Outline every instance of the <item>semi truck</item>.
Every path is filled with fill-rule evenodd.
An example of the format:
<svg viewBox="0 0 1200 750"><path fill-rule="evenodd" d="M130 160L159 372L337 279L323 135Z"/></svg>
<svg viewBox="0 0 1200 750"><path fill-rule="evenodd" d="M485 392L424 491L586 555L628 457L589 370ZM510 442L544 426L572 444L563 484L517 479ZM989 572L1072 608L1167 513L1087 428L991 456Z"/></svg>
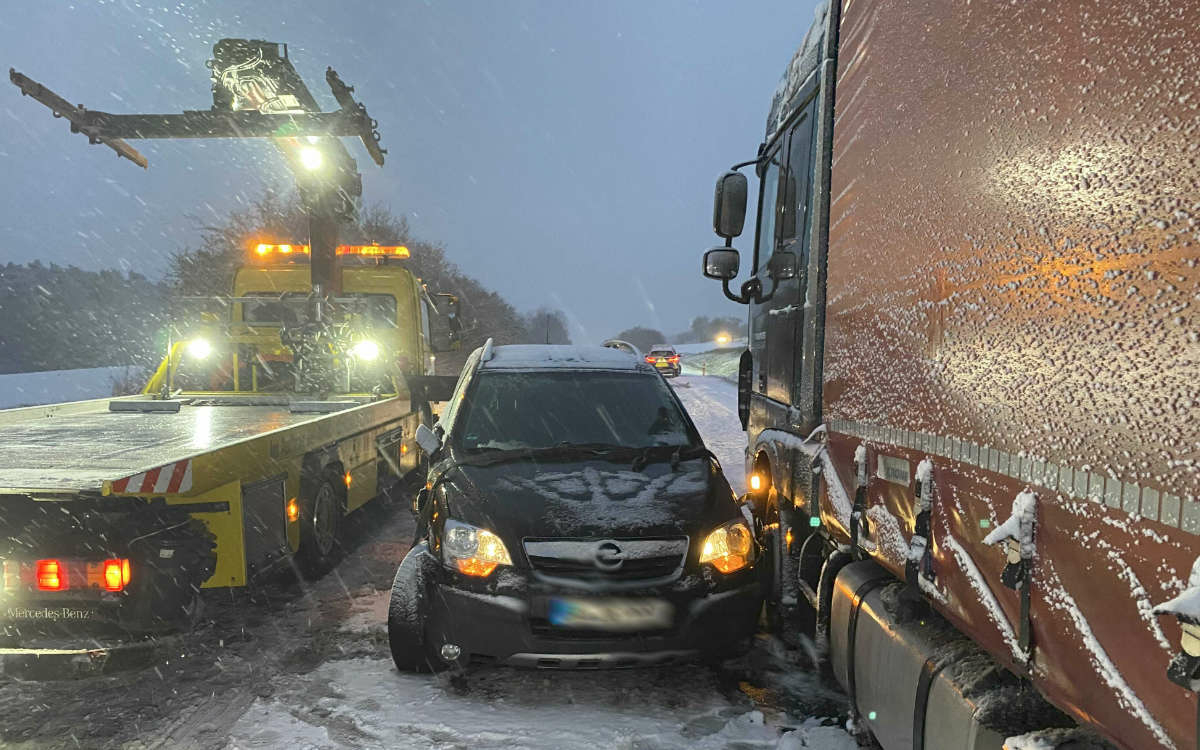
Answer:
<svg viewBox="0 0 1200 750"><path fill-rule="evenodd" d="M235 277L225 319L205 314L175 327L162 362L139 395L0 411L0 567L0 620L9 649L86 632L136 634L190 626L197 616L203 589L246 586L257 574L291 561L308 577L320 576L337 561L344 517L382 496L420 463L414 439L417 426L431 423L438 379L432 376L431 301L405 263L406 247L340 246L337 253L341 293L331 300L320 336L302 332L311 289L306 245L257 243ZM329 390L314 390L317 382L333 383Z"/></svg>
<svg viewBox="0 0 1200 750"><path fill-rule="evenodd" d="M1197 747L1200 640L1200 427L1198 412L1200 248L1199 83L1200 7L1193 3L1113 4L1095 1L999 3L833 0L823 4L774 95L758 153L720 176L714 202L714 230L725 242L704 254L704 275L721 281L726 297L748 306L749 343L739 370L739 414L747 433L751 496L779 565L772 596L792 615L784 626L814 635L825 668L849 695L860 736L887 749L1118 747L1130 750ZM734 290L748 190L747 167L759 178L759 193L749 278Z"/></svg>

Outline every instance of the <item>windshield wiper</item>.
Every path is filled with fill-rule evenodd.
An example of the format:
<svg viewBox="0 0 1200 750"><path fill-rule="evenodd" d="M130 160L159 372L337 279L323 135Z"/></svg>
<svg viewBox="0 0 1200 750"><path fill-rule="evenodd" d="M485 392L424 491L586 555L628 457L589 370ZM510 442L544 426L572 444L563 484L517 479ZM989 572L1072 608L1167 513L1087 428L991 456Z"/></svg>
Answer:
<svg viewBox="0 0 1200 750"><path fill-rule="evenodd" d="M468 452L474 454L472 458L462 462L474 465L490 465L513 460L544 459L565 459L581 457L593 457L609 459L623 459L636 449L605 443L570 443L564 441L552 446L537 447L501 448L483 446L467 449Z"/></svg>
<svg viewBox="0 0 1200 750"><path fill-rule="evenodd" d="M631 469L636 472L640 472L652 461L670 460L672 470L677 470L681 461L689 460L711 454L704 446L668 445L653 445L640 450L634 458Z"/></svg>

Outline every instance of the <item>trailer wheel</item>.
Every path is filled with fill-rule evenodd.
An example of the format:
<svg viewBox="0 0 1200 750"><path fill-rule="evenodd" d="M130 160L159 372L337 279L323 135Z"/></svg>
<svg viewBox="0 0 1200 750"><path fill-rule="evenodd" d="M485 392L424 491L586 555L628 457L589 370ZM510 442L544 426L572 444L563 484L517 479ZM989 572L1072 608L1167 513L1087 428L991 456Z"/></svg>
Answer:
<svg viewBox="0 0 1200 750"><path fill-rule="evenodd" d="M327 475L313 485L300 530L300 543L297 558L302 573L308 578L313 579L321 577L335 565L341 552L340 534L342 525L344 503L342 494L337 488L334 477Z"/></svg>

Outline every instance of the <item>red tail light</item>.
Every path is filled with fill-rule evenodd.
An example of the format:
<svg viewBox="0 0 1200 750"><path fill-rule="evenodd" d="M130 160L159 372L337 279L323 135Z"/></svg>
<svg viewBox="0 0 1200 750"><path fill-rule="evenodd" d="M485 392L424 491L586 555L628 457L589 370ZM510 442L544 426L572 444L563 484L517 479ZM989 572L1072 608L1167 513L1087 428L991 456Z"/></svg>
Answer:
<svg viewBox="0 0 1200 750"><path fill-rule="evenodd" d="M107 591L120 593L131 580L131 567L129 561L124 559L111 559L105 561L103 565L103 578L102 587Z"/></svg>
<svg viewBox="0 0 1200 750"><path fill-rule="evenodd" d="M644 358L645 362L653 364L656 360L654 357L650 356L645 356Z"/></svg>
<svg viewBox="0 0 1200 750"><path fill-rule="evenodd" d="M37 560L36 567L36 582L38 590L47 591L60 591L68 588L68 579L64 568L57 559Z"/></svg>
<svg viewBox="0 0 1200 750"><path fill-rule="evenodd" d="M673 356L668 358L668 360L672 363L678 363L680 360L680 356Z"/></svg>

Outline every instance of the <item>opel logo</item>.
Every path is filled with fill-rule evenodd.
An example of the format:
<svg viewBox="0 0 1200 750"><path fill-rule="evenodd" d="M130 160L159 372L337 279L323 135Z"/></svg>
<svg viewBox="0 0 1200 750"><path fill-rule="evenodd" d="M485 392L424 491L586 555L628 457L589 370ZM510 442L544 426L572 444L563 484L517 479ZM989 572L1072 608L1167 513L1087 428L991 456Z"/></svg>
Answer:
<svg viewBox="0 0 1200 750"><path fill-rule="evenodd" d="M619 545L615 541L608 540L599 543L596 547L594 557L594 564L598 569L606 571L614 571L621 567L624 561L624 554Z"/></svg>

